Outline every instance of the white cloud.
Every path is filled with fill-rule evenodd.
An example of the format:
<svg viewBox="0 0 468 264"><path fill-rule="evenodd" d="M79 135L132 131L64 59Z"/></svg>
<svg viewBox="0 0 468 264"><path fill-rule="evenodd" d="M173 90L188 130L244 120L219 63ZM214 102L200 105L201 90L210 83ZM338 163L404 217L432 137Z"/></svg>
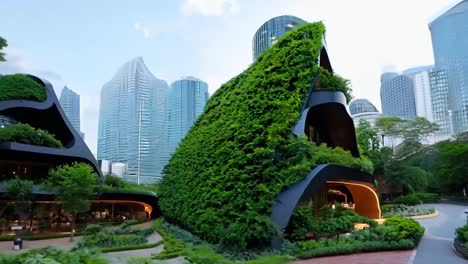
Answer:
<svg viewBox="0 0 468 264"><path fill-rule="evenodd" d="M140 22L135 22L137 23L134 23L134 28L137 32L141 32L142 33L144 38L146 39L150 39L152 35L153 31L149 26L145 26L139 23Z"/></svg>
<svg viewBox="0 0 468 264"><path fill-rule="evenodd" d="M240 8L238 0L184 0L181 9L183 15L189 16L198 13L204 16L221 16L227 14L234 14L238 13Z"/></svg>

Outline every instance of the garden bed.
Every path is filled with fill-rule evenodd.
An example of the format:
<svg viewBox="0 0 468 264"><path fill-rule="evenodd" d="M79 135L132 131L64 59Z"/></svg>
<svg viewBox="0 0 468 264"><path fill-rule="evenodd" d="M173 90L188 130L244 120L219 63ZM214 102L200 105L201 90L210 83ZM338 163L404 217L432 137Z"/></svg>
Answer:
<svg viewBox="0 0 468 264"><path fill-rule="evenodd" d="M457 239L455 239L453 245L453 247L456 253L462 257L466 259L468 259L468 248L466 247L468 243L464 243L461 241Z"/></svg>
<svg viewBox="0 0 468 264"><path fill-rule="evenodd" d="M394 216L409 217L425 215L433 214L435 213L435 209L426 205L412 205L412 206L401 204L386 204L388 205L384 205L381 207L382 213L382 218L386 218Z"/></svg>

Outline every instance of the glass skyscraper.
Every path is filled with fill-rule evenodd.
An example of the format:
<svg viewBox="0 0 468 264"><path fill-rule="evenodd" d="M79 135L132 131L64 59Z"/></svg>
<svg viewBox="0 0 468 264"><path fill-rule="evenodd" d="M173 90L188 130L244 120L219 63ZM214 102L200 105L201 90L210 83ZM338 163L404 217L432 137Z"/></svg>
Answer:
<svg viewBox="0 0 468 264"><path fill-rule="evenodd" d="M413 86L413 79L405 75L400 75L396 73L383 73L381 76L381 81L380 94L382 107L382 111L383 115L411 119L416 117L416 112L414 91Z"/></svg>
<svg viewBox="0 0 468 264"><path fill-rule="evenodd" d="M65 114L73 127L76 131L80 133L80 96L66 86L62 89L59 101L61 106L65 113Z"/></svg>
<svg viewBox="0 0 468 264"><path fill-rule="evenodd" d="M168 131L169 153L173 153L182 139L189 130L198 117L203 111L206 103L209 97L208 90L208 84L194 77L187 77L176 81L171 84L169 99L169 124Z"/></svg>
<svg viewBox="0 0 468 264"><path fill-rule="evenodd" d="M450 109L454 133L457 134L468 130L468 45L468 0L464 0L437 18L428 25L431 32L432 42L436 68L446 72L448 80L448 105Z"/></svg>
<svg viewBox="0 0 468 264"><path fill-rule="evenodd" d="M125 179L138 184L156 182L161 179L162 170L167 160L167 98L168 86L166 82L156 78L148 69L140 56L128 62L121 67L111 81L108 82L102 87L99 122L98 147L98 159L108 160L114 163L123 163L127 164Z"/></svg>
<svg viewBox="0 0 468 264"><path fill-rule="evenodd" d="M349 106L350 114L353 115L359 114L362 113L378 113L378 111L376 107L367 99L354 99L350 102Z"/></svg>
<svg viewBox="0 0 468 264"><path fill-rule="evenodd" d="M264 23L256 32L253 38L252 43L252 48L253 60L257 59L263 51L270 47L282 36L288 31L300 24L307 23L307 22L297 17L293 16L283 15L271 19Z"/></svg>

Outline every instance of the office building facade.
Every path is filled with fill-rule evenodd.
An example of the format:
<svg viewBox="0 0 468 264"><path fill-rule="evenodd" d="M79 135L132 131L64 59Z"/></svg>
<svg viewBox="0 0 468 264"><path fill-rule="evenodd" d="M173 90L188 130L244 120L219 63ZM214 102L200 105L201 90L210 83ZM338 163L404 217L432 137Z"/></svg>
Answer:
<svg viewBox="0 0 468 264"><path fill-rule="evenodd" d="M194 77L186 77L172 83L170 88L169 101L168 133L169 153L172 154L198 117L203 111L209 97L208 90L208 83Z"/></svg>
<svg viewBox="0 0 468 264"><path fill-rule="evenodd" d="M156 78L148 69L140 56L128 62L122 66L112 80L104 85L101 92L101 98L99 122L98 147L98 159L107 160L113 163L127 163L124 179L139 184L157 182L162 178L162 170L167 160L166 142L167 122L167 98L168 86L166 82Z"/></svg>
<svg viewBox="0 0 468 264"><path fill-rule="evenodd" d="M393 116L401 118L411 119L416 117L416 111L414 95L413 79L405 75L400 75L396 73L385 73L381 75L381 82L380 93L382 108L382 114L388 116Z"/></svg>
<svg viewBox="0 0 468 264"><path fill-rule="evenodd" d="M448 104L450 108L454 135L468 130L468 51L467 47L468 39L468 1L464 0L459 3L438 17L429 24L432 40L436 68L440 69L445 71L448 79Z"/></svg>
<svg viewBox="0 0 468 264"><path fill-rule="evenodd" d="M60 105L64 111L68 119L75 130L80 133L80 96L66 86L62 89L61 95L59 101Z"/></svg>
<svg viewBox="0 0 468 264"><path fill-rule="evenodd" d="M264 23L256 32L253 38L252 43L252 53L254 62L258 58L263 51L270 47L282 36L287 32L295 27L300 24L307 23L306 21L294 16L283 15L271 19Z"/></svg>

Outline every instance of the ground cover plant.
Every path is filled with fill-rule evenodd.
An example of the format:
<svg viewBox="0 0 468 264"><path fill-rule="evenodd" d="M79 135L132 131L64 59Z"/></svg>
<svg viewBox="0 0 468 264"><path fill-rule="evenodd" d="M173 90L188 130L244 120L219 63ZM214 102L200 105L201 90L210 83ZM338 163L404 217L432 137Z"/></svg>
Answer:
<svg viewBox="0 0 468 264"><path fill-rule="evenodd" d="M412 216L424 215L431 214L435 213L435 209L429 206L425 205L420 205L410 206L402 204L389 204L387 205L383 205L381 208L382 212L382 216L383 218L387 218L393 216L411 217Z"/></svg>
<svg viewBox="0 0 468 264"><path fill-rule="evenodd" d="M299 249L296 256L299 258L308 258L332 255L349 254L361 252L368 252L390 250L412 249L417 246L424 233L424 228L418 223L411 219L404 218L397 216L389 218L383 225L373 225L362 230L354 230L341 235L336 239L322 238L298 242Z"/></svg>
<svg viewBox="0 0 468 264"><path fill-rule="evenodd" d="M43 84L42 84L28 76L21 74L15 74L13 75L8 75L0 77L0 101L9 100L28 100L41 102L46 100L46 90Z"/></svg>
<svg viewBox="0 0 468 264"><path fill-rule="evenodd" d="M68 264L72 263L77 264L107 264L110 262L108 260L100 256L97 252L88 250L87 249L72 251L67 251L50 247L47 248L33 249L21 254L12 254L4 255L0 254L0 263L5 264L16 264L39 263L62 264Z"/></svg>
<svg viewBox="0 0 468 264"><path fill-rule="evenodd" d="M275 195L301 180L319 163L334 163L372 171L372 166L369 161L353 158L350 153L341 149L332 149L323 145L317 146L305 138L291 136L291 130L300 117L301 106L305 101L312 82L319 77L319 88L342 91L350 99L350 91L345 80L319 67L317 62L322 46L322 39L325 29L322 23L313 23L297 27L288 33L262 55L246 70L220 87L207 103L204 111L182 141L164 171L165 175L159 187L160 207L166 218L210 242L225 244L232 248L242 249L267 245L270 238L278 232L270 221L270 214Z"/></svg>
<svg viewBox="0 0 468 264"><path fill-rule="evenodd" d="M63 146L61 142L55 138L55 136L47 131L42 129L34 128L27 124L18 123L16 124L10 125L4 128L0 128L0 142L13 142L34 145L57 148L62 148Z"/></svg>

